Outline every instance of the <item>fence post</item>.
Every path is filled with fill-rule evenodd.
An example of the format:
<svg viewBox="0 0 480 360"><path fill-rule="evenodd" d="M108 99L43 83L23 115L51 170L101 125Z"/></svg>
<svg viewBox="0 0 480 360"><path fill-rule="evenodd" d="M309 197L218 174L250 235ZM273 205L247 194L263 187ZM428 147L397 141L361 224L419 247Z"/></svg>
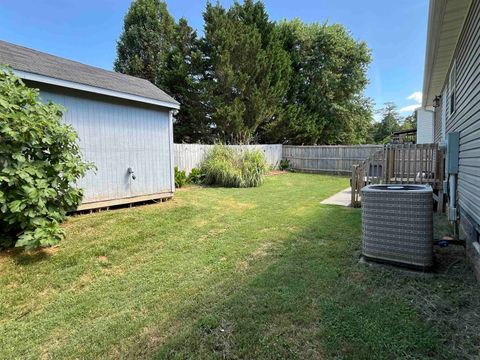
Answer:
<svg viewBox="0 0 480 360"><path fill-rule="evenodd" d="M357 180L357 169L358 165L354 165L356 164L352 165L351 185L351 206L354 207L356 206L356 192L357 184L356 186Z"/></svg>
<svg viewBox="0 0 480 360"><path fill-rule="evenodd" d="M388 183L388 173L389 163L388 150L386 146L384 146L383 151L383 158L384 162L382 170L383 176L382 175L384 184L385 183Z"/></svg>

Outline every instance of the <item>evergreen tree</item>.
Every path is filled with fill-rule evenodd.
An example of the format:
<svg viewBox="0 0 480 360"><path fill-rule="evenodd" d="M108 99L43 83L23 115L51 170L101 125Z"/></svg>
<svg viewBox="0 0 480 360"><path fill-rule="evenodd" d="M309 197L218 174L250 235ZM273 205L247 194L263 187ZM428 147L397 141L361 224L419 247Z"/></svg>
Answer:
<svg viewBox="0 0 480 360"><path fill-rule="evenodd" d="M366 141L372 118L371 101L362 95L367 82L366 70L370 60L370 53L364 42L356 42L342 25L315 24L307 25L298 20L277 24L270 21L262 1L246 0L241 4L236 1L229 9L208 3L204 13L205 35L200 40L184 18L176 24L168 12L165 3L159 0L135 0L125 17L124 29L117 45L116 71L145 78L169 93L181 103L181 109L175 120L175 142L210 142L219 141L235 143L262 142L283 142L311 144L361 143Z"/></svg>
<svg viewBox="0 0 480 360"><path fill-rule="evenodd" d="M203 41L203 50L206 61L204 81L209 116L215 125L216 136L221 140L236 143L245 143L262 136L263 128L276 121L282 110L281 105L287 90L290 70L288 53L283 49L274 24L269 19L263 3L247 0L242 4L236 3L227 11L218 2L215 6L209 3L204 13L205 29L205 37Z"/></svg>
<svg viewBox="0 0 480 360"><path fill-rule="evenodd" d="M416 129L417 127L417 114L415 110L413 113L405 118L402 124L402 128L403 130L412 129Z"/></svg>
<svg viewBox="0 0 480 360"><path fill-rule="evenodd" d="M200 142L208 143L212 141L211 134L211 127L209 119L206 112L202 79L203 69L203 60L196 33L188 24L186 19L182 18L175 27L175 32L171 49L167 56L163 67L160 68L158 85L182 104L179 113L175 116L174 131L174 140L177 142L185 142L189 143Z"/></svg>
<svg viewBox="0 0 480 360"><path fill-rule="evenodd" d="M201 88L202 58L196 33L182 17L177 24L169 13L165 3L158 0L135 0L131 5L124 19L124 29L117 46L117 58L114 65L115 71L147 79L179 101L181 105L180 112L175 116L174 131L174 140L178 142L208 142L210 138L210 128L208 119L202 99L204 93Z"/></svg>
<svg viewBox="0 0 480 360"><path fill-rule="evenodd" d="M166 56L170 52L174 31L174 20L168 11L165 3L159 0L135 0L131 4L129 9L124 19L124 26L123 31L117 43L117 57L114 64L114 70L118 72L143 78L148 80L158 86L157 78L159 73L159 69L163 66Z"/></svg>
<svg viewBox="0 0 480 360"><path fill-rule="evenodd" d="M389 142L394 132L401 130L401 126L400 123L402 119L399 113L398 113L396 105L392 102L387 102L382 109L378 110L382 117L381 122L375 123L372 129L372 138L375 143L385 143Z"/></svg>

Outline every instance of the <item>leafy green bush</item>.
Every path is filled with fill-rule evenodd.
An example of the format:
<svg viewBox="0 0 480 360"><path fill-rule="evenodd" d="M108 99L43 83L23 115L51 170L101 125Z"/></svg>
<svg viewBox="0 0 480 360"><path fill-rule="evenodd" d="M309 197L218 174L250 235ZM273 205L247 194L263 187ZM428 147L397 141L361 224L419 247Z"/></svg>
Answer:
<svg viewBox="0 0 480 360"><path fill-rule="evenodd" d="M192 168L192 169L188 176L187 181L188 183L195 184L202 184L204 180L205 176L202 172L201 169L196 168Z"/></svg>
<svg viewBox="0 0 480 360"><path fill-rule="evenodd" d="M175 166L174 170L175 180L175 184L176 188L180 188L186 185L187 183L187 179L186 172L183 170L179 170L177 166Z"/></svg>
<svg viewBox="0 0 480 360"><path fill-rule="evenodd" d="M61 122L62 108L54 104L45 104L40 101L38 90L29 88L8 69L0 67L0 247L24 247L28 249L57 244L65 234L60 225L68 211L76 209L82 199L82 190L75 186L75 181L83 176L94 165L83 162L77 140L77 134L71 126Z"/></svg>
<svg viewBox="0 0 480 360"><path fill-rule="evenodd" d="M290 167L290 161L287 159L283 159L280 161L279 168L280 170L284 171L289 169Z"/></svg>
<svg viewBox="0 0 480 360"><path fill-rule="evenodd" d="M201 171L205 176L204 183L212 185L217 185L227 187L255 187L261 185L265 176L268 171L268 167L263 153L257 150L253 151L248 150L242 151L238 149L230 148L224 145L215 145L207 154L201 166Z"/></svg>

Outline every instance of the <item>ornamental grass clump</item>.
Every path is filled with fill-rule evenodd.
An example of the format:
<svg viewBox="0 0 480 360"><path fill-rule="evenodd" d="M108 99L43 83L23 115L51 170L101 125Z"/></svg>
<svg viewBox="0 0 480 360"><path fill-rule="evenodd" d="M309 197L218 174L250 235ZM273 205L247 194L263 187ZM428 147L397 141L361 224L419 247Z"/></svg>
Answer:
<svg viewBox="0 0 480 360"><path fill-rule="evenodd" d="M264 156L259 150L240 150L240 148L233 148L222 145L215 145L207 154L201 166L201 171L204 176L204 183L208 185L214 185L228 187L256 187L261 185L268 170L268 166Z"/></svg>
<svg viewBox="0 0 480 360"><path fill-rule="evenodd" d="M94 166L83 161L77 141L77 134L71 126L61 122L62 108L52 103L46 104L40 101L38 90L29 88L8 69L0 67L0 249L15 246L30 249L42 246L55 245L65 234L60 224L65 218L68 211L76 209L82 199L82 189L75 187L75 182Z"/></svg>

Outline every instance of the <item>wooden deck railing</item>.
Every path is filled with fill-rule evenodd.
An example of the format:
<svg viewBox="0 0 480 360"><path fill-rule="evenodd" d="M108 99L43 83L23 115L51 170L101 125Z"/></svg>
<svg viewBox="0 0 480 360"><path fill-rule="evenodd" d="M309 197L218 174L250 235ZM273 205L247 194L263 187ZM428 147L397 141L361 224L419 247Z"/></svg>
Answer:
<svg viewBox="0 0 480 360"><path fill-rule="evenodd" d="M368 158L352 168L352 178L351 183L352 189L351 200L352 206L357 207L361 206L361 190L364 186L372 184L406 184L430 184L434 190L442 193L444 153L439 149L438 144L391 144L376 152ZM443 201L443 194L438 201Z"/></svg>

